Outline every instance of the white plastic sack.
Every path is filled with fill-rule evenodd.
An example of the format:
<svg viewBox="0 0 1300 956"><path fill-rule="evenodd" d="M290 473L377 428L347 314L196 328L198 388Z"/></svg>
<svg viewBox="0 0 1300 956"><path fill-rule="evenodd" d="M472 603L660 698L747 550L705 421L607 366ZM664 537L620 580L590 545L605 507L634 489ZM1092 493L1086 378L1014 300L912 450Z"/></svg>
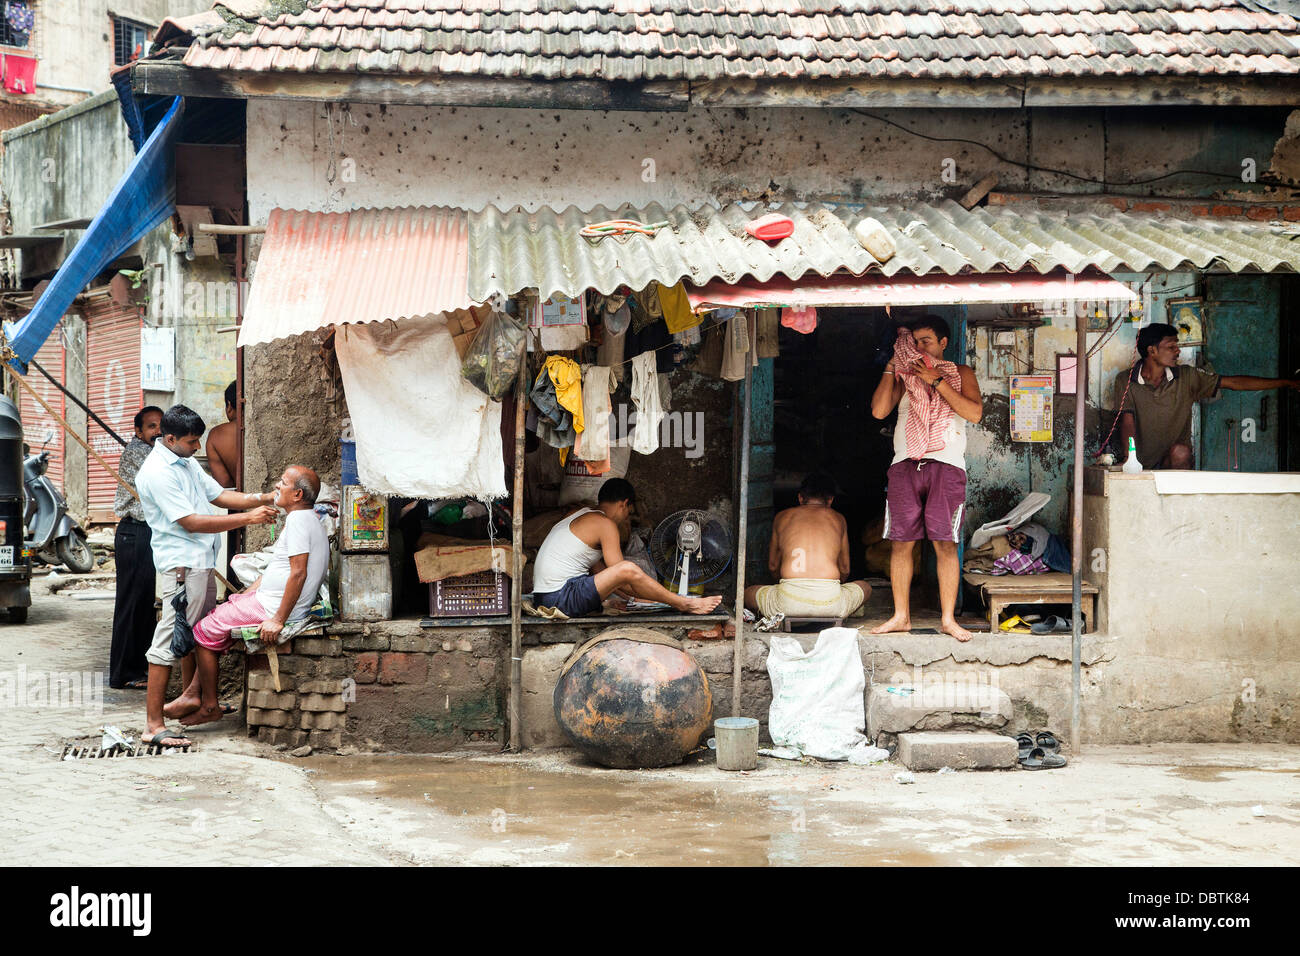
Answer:
<svg viewBox="0 0 1300 956"><path fill-rule="evenodd" d="M864 734L865 720L864 702L865 676L858 647L858 630L841 627L822 630L812 650L805 651L794 637L772 636L767 663L773 695L769 716L769 733L776 748L795 748L803 754L825 760L848 760L852 754L869 746Z"/></svg>

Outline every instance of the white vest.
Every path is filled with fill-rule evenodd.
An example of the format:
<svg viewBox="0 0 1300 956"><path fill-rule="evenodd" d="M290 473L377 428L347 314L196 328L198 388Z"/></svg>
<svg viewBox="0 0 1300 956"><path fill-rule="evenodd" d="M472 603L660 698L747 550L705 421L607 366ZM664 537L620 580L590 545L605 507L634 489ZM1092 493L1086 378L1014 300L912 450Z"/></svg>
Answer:
<svg viewBox="0 0 1300 956"><path fill-rule="evenodd" d="M966 420L953 411L944 433L944 446L939 450L923 455L923 459L931 459L943 462L965 470L964 458L966 446ZM909 458L906 437L906 422L910 412L910 398L905 390L898 407L898 417L894 432L894 456L892 464Z"/></svg>

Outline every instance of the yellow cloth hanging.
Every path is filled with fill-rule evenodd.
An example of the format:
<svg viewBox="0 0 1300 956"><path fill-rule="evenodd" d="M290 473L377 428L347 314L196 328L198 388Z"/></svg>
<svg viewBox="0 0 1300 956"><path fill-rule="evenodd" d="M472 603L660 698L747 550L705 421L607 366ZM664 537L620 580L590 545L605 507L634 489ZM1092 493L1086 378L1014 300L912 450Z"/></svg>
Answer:
<svg viewBox="0 0 1300 956"><path fill-rule="evenodd" d="M671 288L660 283L658 290L658 296L665 322L670 333L675 334L685 331L700 325L703 317L692 312L684 285L680 282Z"/></svg>
<svg viewBox="0 0 1300 956"><path fill-rule="evenodd" d="M575 434L580 433L585 429L581 385L581 369L577 362L563 356L551 355L546 360L545 367L548 375L555 387L557 400L560 406L572 414ZM559 448L561 466L566 464L569 448Z"/></svg>

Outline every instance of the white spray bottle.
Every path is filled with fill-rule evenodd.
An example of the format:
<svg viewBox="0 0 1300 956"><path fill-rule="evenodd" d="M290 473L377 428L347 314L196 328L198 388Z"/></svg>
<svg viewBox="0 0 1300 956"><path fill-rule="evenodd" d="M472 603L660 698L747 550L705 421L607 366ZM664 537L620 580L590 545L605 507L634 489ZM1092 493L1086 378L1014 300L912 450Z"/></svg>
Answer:
<svg viewBox="0 0 1300 956"><path fill-rule="evenodd" d="M1140 474L1143 470L1142 466L1136 455L1135 439L1130 437L1128 441L1128 457L1122 468L1123 473L1128 474Z"/></svg>

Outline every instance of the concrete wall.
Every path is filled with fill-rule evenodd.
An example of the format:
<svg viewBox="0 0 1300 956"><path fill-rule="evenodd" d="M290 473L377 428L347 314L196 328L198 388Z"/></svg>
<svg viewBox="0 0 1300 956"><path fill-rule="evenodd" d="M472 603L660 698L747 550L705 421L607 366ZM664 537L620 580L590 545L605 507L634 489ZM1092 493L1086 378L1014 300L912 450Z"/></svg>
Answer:
<svg viewBox="0 0 1300 956"><path fill-rule="evenodd" d="M34 98L57 107L72 105L89 95L110 88L110 71L114 68L113 27L109 11L120 17L143 23L153 30L169 12L169 0L41 0L37 8L33 50L39 58ZM179 5L188 12L192 2Z"/></svg>
<svg viewBox="0 0 1300 956"><path fill-rule="evenodd" d="M1300 596L1291 585L1300 573L1300 556L1293 539L1300 522L1300 494L1254 494L1158 495L1151 472L1131 477L1092 470L1084 505L1086 578L1100 587L1099 616L1102 627L1117 640L1116 662L1100 689L1104 705L1091 720L1097 732L1110 737L1123 735L1132 740L1299 740L1300 731L1295 719L1300 681Z"/></svg>
<svg viewBox="0 0 1300 956"><path fill-rule="evenodd" d="M253 99L248 106L250 222L263 223L272 207L312 210L438 204L470 208L617 205L628 203L698 204L772 198L854 201L956 197L988 173L997 172L1002 191L1101 192L1104 186L1052 173L1029 173L960 138L981 142L1010 160L1063 170L1115 184L1159 177L1179 167L1240 173L1243 153L1266 169L1285 126L1286 110L1219 109L1075 110L881 110L880 117L945 142L931 142L856 111L797 109L703 109L663 114L319 104ZM1248 187L1202 176L1178 176L1125 188L1125 192L1196 195Z"/></svg>

